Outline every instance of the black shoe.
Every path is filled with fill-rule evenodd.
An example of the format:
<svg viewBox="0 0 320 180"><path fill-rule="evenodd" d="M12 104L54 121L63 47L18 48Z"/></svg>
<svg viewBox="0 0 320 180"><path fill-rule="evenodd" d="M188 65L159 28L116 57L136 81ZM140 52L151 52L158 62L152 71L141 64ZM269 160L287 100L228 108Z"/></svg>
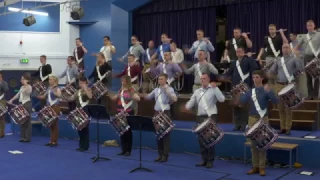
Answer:
<svg viewBox="0 0 320 180"><path fill-rule="evenodd" d="M207 162L203 162L205 161L202 162L198 164L195 165L198 167L202 167L207 165Z"/></svg>
<svg viewBox="0 0 320 180"><path fill-rule="evenodd" d="M159 162L162 158L162 156L160 156L153 161L155 162Z"/></svg>
<svg viewBox="0 0 320 180"><path fill-rule="evenodd" d="M82 148L78 148L75 150L80 151L81 151Z"/></svg>
<svg viewBox="0 0 320 180"><path fill-rule="evenodd" d="M212 162L208 162L206 165L206 168L212 168L213 166Z"/></svg>
<svg viewBox="0 0 320 180"><path fill-rule="evenodd" d="M131 152L126 152L125 151L124 156L131 156Z"/></svg>
<svg viewBox="0 0 320 180"><path fill-rule="evenodd" d="M52 147L54 147L58 145L59 144L53 143L49 146Z"/></svg>
<svg viewBox="0 0 320 180"><path fill-rule="evenodd" d="M4 138L4 135L1 135L0 138Z"/></svg>
<svg viewBox="0 0 320 180"><path fill-rule="evenodd" d="M87 148L82 148L81 147L80 152L84 152L88 150Z"/></svg>
<svg viewBox="0 0 320 180"><path fill-rule="evenodd" d="M118 155L123 155L127 152L123 151L117 154Z"/></svg>
<svg viewBox="0 0 320 180"><path fill-rule="evenodd" d="M20 142L27 143L31 141L28 140L24 140Z"/></svg>
<svg viewBox="0 0 320 180"><path fill-rule="evenodd" d="M19 142L23 142L25 140L22 139L20 140L19 141Z"/></svg>
<svg viewBox="0 0 320 180"><path fill-rule="evenodd" d="M285 134L286 132L286 130L282 129L279 131L278 130L278 134Z"/></svg>
<svg viewBox="0 0 320 180"><path fill-rule="evenodd" d="M45 144L45 146L51 146L52 144L53 143L49 143Z"/></svg>
<svg viewBox="0 0 320 180"><path fill-rule="evenodd" d="M286 130L286 135L291 135L291 134L290 130Z"/></svg>
<svg viewBox="0 0 320 180"><path fill-rule="evenodd" d="M162 156L162 158L158 161L161 162L167 162L168 158L167 156Z"/></svg>
<svg viewBox="0 0 320 180"><path fill-rule="evenodd" d="M246 128L244 127L246 126L241 126L239 130L243 132L244 132Z"/></svg>

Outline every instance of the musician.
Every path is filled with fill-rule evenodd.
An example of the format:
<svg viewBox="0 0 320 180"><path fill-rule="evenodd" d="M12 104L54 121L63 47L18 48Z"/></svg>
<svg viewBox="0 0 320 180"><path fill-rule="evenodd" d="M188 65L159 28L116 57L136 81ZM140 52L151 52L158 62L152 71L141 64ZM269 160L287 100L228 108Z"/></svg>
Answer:
<svg viewBox="0 0 320 180"><path fill-rule="evenodd" d="M227 50L228 56L230 59L231 60L237 60L236 49L237 51L238 47L242 47L246 53L247 49L248 48L252 48L252 42L249 38L246 33L241 33L241 29L239 28L234 28L233 33L233 38L228 41Z"/></svg>
<svg viewBox="0 0 320 180"><path fill-rule="evenodd" d="M167 34L166 33L162 33L161 38L161 40L162 44L157 48L156 53L152 55L151 60L152 58L152 64L155 65L158 63L156 62L163 62L165 61L164 56L164 52L166 52L170 51L170 43L171 39L169 39Z"/></svg>
<svg viewBox="0 0 320 180"><path fill-rule="evenodd" d="M266 124L268 122L268 104L270 99L273 104L278 103L278 99L274 92L270 89L268 85L263 85L262 80L263 82L264 76L264 72L260 70L253 71L252 78L254 83L254 87L245 93L240 96L240 103L245 104L250 103L249 118L248 125L250 129L257 121L258 121L262 118ZM252 161L253 168L246 173L249 175L253 174L260 173L261 176L265 176L267 174L265 173L266 155L267 155L265 150L258 150L255 141L251 141L251 145Z"/></svg>
<svg viewBox="0 0 320 180"><path fill-rule="evenodd" d="M294 51L298 51L298 49L302 47L304 50L304 56L303 54L304 59L304 63L305 65L311 61L315 58L320 58L319 54L320 50L320 32L317 32L315 28L315 24L313 20L308 20L306 24L306 27L308 31L309 32L305 35L303 37L299 43L294 49ZM319 91L319 78L314 79L314 84L313 82L313 78L307 72L306 77L307 75L307 81L308 93L309 99L318 99Z"/></svg>
<svg viewBox="0 0 320 180"><path fill-rule="evenodd" d="M183 51L187 54L194 54L194 58L195 60L198 59L199 51L201 50L205 52L207 56L206 55L208 62L210 59L210 52L214 52L215 48L214 47L210 41L209 39L204 37L204 31L199 29L199 30L196 31L197 39L197 41L195 41L190 49L186 49Z"/></svg>
<svg viewBox="0 0 320 180"><path fill-rule="evenodd" d="M205 73L203 73L200 78L201 82L201 87L195 90L189 101L186 103L185 108L180 109L183 110L181 111L188 112L185 110L191 110L192 107L197 106L197 116L196 120L199 125L207 119L210 118L214 121L217 121L217 118L218 110L216 105L217 101L221 102L225 102L225 97L217 86L213 83L210 84L210 75ZM214 155L214 147L208 148L204 146L199 138L200 151L202 158L202 162L196 165L197 166L206 166L207 168L211 168L213 167Z"/></svg>
<svg viewBox="0 0 320 180"><path fill-rule="evenodd" d="M74 56L79 69L85 70L84 69L84 55L88 52L86 48L83 45L83 43L81 39L80 38L76 38L76 47L73 52L73 56Z"/></svg>
<svg viewBox="0 0 320 180"><path fill-rule="evenodd" d="M142 91L145 93L149 92L149 79L145 74L146 70L150 68L151 61L151 57L155 54L156 50L154 47L154 41L150 40L148 44L148 48L146 49L146 53L144 55L142 59L143 61L143 80Z"/></svg>
<svg viewBox="0 0 320 180"><path fill-rule="evenodd" d="M178 64L182 63L184 60L184 55L182 50L178 48L177 49L177 44L175 42L171 42L170 47L172 59L172 62Z"/></svg>
<svg viewBox="0 0 320 180"><path fill-rule="evenodd" d="M59 79L60 79L66 76L66 86L74 86L72 87L76 88L76 80L79 74L79 70L76 64L75 63L75 58L73 56L69 56L67 60L67 63L68 65L65 70L59 77ZM76 107L76 106L75 102L71 102L73 101L69 102L68 101L68 106L70 111L74 110Z"/></svg>
<svg viewBox="0 0 320 180"><path fill-rule="evenodd" d="M139 63L140 58L144 53L145 55L145 51L141 44L141 42L139 41L137 36L135 35L134 34L131 38L131 43L132 45L124 56L121 56L123 57L119 59L122 63L124 59L128 57L129 54L133 54L135 56L135 60L138 65Z"/></svg>
<svg viewBox="0 0 320 180"><path fill-rule="evenodd" d="M32 92L32 88L30 84L31 78L31 77L30 73L24 73L24 74L21 78L21 83L22 85L18 93L10 100L9 99L9 103L12 104L13 101L19 98L19 103L21 103L28 113L31 115L31 112L32 114L32 104L31 99L30 97ZM31 140L32 135L32 131L31 116L23 123L22 125L21 123L20 132L20 141L18 142L30 142Z"/></svg>
<svg viewBox="0 0 320 180"><path fill-rule="evenodd" d="M2 72L0 70L0 104L4 107L6 107L6 105L5 96L4 98L6 91L7 93L9 89L8 88L8 83L5 81L4 81ZM5 119L5 115L4 115L0 117L0 138L3 138L5 135L5 126L6 122Z"/></svg>
<svg viewBox="0 0 320 180"><path fill-rule="evenodd" d="M154 89L152 92L147 95L145 93L144 98L147 99L155 99L155 107L154 105L155 115L156 115L162 112L168 116L171 120L170 105L173 102L177 102L177 97L174 91L174 89L167 84L168 76L167 74L161 74L158 78L159 87ZM159 155L157 159L155 159L155 162L167 162L169 154L170 148L170 132L163 137L159 140L157 140L158 152Z"/></svg>
<svg viewBox="0 0 320 180"><path fill-rule="evenodd" d="M278 80L275 86L275 90L277 94L278 93L286 86L290 83L292 83L295 79L295 75L296 77L298 72L302 70L302 66L298 59L291 55L291 52L289 44L283 44L282 49L283 57L277 59L277 60L273 65L268 72L268 75L274 74L277 76L277 80ZM280 118L280 125L281 129L279 133L282 134L286 133L289 136L290 132L292 125L292 114L291 110L285 107L282 101L278 105L279 114Z"/></svg>
<svg viewBox="0 0 320 180"><path fill-rule="evenodd" d="M220 62L223 63L229 63L230 62L230 58L228 54L228 51L229 41L228 39L225 43L225 50L223 52L223 56L222 54Z"/></svg>
<svg viewBox="0 0 320 180"><path fill-rule="evenodd" d="M133 102L134 101L140 101L140 98L133 88L131 82L131 77L126 75L121 78L122 87L121 88L115 96L111 97L113 99L112 100L116 101L117 99L117 112L119 113L123 111L125 111L130 115L134 115ZM131 128L127 131L120 137L122 150L118 155L130 156L131 155L132 145L132 132Z"/></svg>
<svg viewBox="0 0 320 180"><path fill-rule="evenodd" d="M195 92L195 90L200 88L201 86L201 77L203 73L209 74L212 73L216 75L218 74L218 70L216 69L214 65L206 61L207 54L206 51L202 50L199 50L198 53L197 58L198 56L198 63L193 65L193 66L188 69L187 68L185 64L181 64L181 66L185 74L189 74L193 73L195 78L194 80L194 84L192 89L193 91L191 92Z"/></svg>
<svg viewBox="0 0 320 180"><path fill-rule="evenodd" d="M90 88L88 88L88 82L87 78L82 76L82 77L79 78L79 89L77 93L73 95L70 99L71 101L76 100L77 109L78 108L83 108L83 109L88 115L88 110L86 106L89 104L90 99L92 99L92 92ZM88 150L89 148L89 123L87 126L80 131L78 131L79 137L79 148L77 148L77 151L83 152Z"/></svg>
<svg viewBox="0 0 320 180"><path fill-rule="evenodd" d="M46 55L41 55L40 57L40 61L41 65L38 70L39 71L37 71L33 74L32 75L33 77L37 77L38 79L42 81L46 88L48 87L48 75L52 73L52 69L50 64L47 64L47 59ZM40 100L41 109L42 108L43 108L46 103L46 101L44 100Z"/></svg>
<svg viewBox="0 0 320 180"><path fill-rule="evenodd" d="M96 66L93 70L91 74L88 78L89 79L93 79L94 83L101 81L107 86L108 82L106 76L109 76L109 74L112 70L112 67L106 62L103 52L102 54L101 52L97 54L97 57ZM107 101L106 96L102 96L98 101L98 104L101 104L107 106Z"/></svg>
<svg viewBox="0 0 320 180"><path fill-rule="evenodd" d="M116 53L116 49L110 40L110 37L108 36L104 36L103 41L104 41L104 45L105 46L101 47L100 52L104 54L106 62L110 65L111 69L112 67L112 54L115 54ZM108 88L111 88L112 86L112 76L108 76L107 78L109 83L108 86L109 84ZM97 56L97 54L94 55Z"/></svg>
<svg viewBox="0 0 320 180"><path fill-rule="evenodd" d="M61 91L59 87L58 86L58 79L56 76L50 75L49 78L49 87L44 95L41 95L37 97L40 99L46 99L47 103L48 106L52 106L51 107L56 113L59 117L60 113L59 98L61 98ZM47 146L54 147L58 145L58 136L59 132L58 129L59 125L58 121L59 119L58 117L50 127L50 142L44 145Z"/></svg>

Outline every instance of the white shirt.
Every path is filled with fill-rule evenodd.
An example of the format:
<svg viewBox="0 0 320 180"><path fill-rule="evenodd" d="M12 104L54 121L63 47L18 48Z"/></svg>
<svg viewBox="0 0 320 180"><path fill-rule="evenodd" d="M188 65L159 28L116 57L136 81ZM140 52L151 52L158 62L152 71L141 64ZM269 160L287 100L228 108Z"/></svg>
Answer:
<svg viewBox="0 0 320 180"><path fill-rule="evenodd" d="M171 52L172 56L172 62L174 63L178 63L178 64L183 62L184 60L184 55L182 50L178 48L177 47L175 52Z"/></svg>
<svg viewBox="0 0 320 180"><path fill-rule="evenodd" d="M22 86L19 91L18 94L19 98L19 102L21 102L23 104L29 101L31 101L31 98L30 97L32 92L32 88L31 85L27 85L26 87Z"/></svg>
<svg viewBox="0 0 320 180"><path fill-rule="evenodd" d="M107 62L112 60L112 56L111 47L109 46L104 46L100 49L100 53L101 51L104 55ZM115 48L113 45L112 48Z"/></svg>

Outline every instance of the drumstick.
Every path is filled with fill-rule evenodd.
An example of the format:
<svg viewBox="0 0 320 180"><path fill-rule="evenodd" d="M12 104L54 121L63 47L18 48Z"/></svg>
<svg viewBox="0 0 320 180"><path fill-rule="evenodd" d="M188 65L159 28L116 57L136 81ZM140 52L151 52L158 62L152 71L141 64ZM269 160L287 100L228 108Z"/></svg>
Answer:
<svg viewBox="0 0 320 180"><path fill-rule="evenodd" d="M10 101L6 101L6 103L15 107L18 106L14 104L9 102Z"/></svg>
<svg viewBox="0 0 320 180"><path fill-rule="evenodd" d="M282 28L283 32L287 31L287 29L283 29ZM280 30L276 30L276 32L280 32Z"/></svg>
<svg viewBox="0 0 320 180"><path fill-rule="evenodd" d="M255 52L251 53L252 52L248 52L248 53L245 54L248 55L250 53L253 55L256 54Z"/></svg>

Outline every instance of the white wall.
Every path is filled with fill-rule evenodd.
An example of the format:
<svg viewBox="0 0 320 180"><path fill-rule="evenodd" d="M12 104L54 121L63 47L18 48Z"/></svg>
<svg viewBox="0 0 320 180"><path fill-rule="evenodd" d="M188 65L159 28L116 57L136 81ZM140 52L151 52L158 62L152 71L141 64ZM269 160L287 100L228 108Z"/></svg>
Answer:
<svg viewBox="0 0 320 180"><path fill-rule="evenodd" d="M49 33L27 32L8 32L0 31L0 69L24 69L26 68L31 69L40 67L39 56L45 54L48 58L47 62L52 65L53 73L57 75L63 72L66 67L66 60L67 56L72 55L72 52L75 47L75 38L79 37L79 27L74 25L70 25L65 22L72 20L69 12L62 8L63 5L59 6L62 11L60 13L60 33ZM21 58L29 58L29 64L19 64ZM64 83L66 79L62 79L59 83ZM20 45L20 41L22 41L22 45Z"/></svg>

